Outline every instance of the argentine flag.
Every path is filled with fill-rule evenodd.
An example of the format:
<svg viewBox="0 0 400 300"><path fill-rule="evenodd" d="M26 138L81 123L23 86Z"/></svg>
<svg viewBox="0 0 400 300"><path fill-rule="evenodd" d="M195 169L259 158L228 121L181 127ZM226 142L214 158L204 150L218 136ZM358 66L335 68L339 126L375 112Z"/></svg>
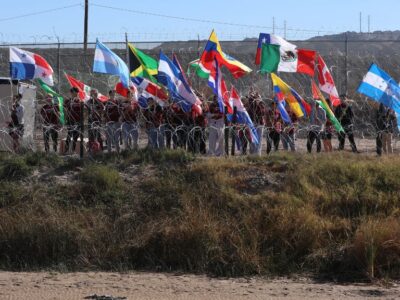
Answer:
<svg viewBox="0 0 400 300"><path fill-rule="evenodd" d="M362 94L380 103L382 103L386 106L394 110L398 114L400 114L400 87L398 83L385 72L381 69L375 64L372 64L368 72L364 77L357 91Z"/></svg>
<svg viewBox="0 0 400 300"><path fill-rule="evenodd" d="M117 55L101 42L97 40L96 44L93 68L93 72L114 75L119 75L120 79L122 83L125 88L129 88L130 84L130 73L128 68L125 62Z"/></svg>

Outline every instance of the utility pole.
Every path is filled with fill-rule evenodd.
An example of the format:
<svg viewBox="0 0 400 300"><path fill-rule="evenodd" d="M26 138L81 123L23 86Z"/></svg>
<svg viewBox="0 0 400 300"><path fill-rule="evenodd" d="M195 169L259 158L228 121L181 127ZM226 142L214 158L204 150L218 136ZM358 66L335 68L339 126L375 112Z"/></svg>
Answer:
<svg viewBox="0 0 400 300"><path fill-rule="evenodd" d="M272 27L272 33L275 34L275 17L273 17L272 24L273 22Z"/></svg>
<svg viewBox="0 0 400 300"><path fill-rule="evenodd" d="M86 55L87 46L88 38L87 40L88 32L88 0L85 0L85 6L84 23L84 54Z"/></svg>
<svg viewBox="0 0 400 300"><path fill-rule="evenodd" d="M87 40L88 32L88 0L85 0L85 4L84 25L84 51L83 60L84 68L86 68L87 50L87 46L88 38ZM80 118L80 156L81 160L83 158L84 150L84 119L83 121L84 115L84 105L85 104L81 103Z"/></svg>
<svg viewBox="0 0 400 300"><path fill-rule="evenodd" d="M287 22L285 19L284 24L284 39L288 38L287 37L287 33L286 35L287 31Z"/></svg>
<svg viewBox="0 0 400 300"><path fill-rule="evenodd" d="M368 15L368 33L372 32L370 31L371 17L372 16Z"/></svg>
<svg viewBox="0 0 400 300"><path fill-rule="evenodd" d="M360 12L359 15L359 19L360 33L362 33L362 12Z"/></svg>

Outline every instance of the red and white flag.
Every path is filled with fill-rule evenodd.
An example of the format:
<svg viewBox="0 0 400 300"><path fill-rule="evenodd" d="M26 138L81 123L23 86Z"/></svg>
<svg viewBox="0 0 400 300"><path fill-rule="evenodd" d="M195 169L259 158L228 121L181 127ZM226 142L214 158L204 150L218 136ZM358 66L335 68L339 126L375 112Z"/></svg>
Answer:
<svg viewBox="0 0 400 300"><path fill-rule="evenodd" d="M318 78L319 86L320 90L328 94L330 97L331 102L333 106L338 106L341 102L332 76L329 70L329 69L323 59L319 54L318 56L318 63L317 67L318 73Z"/></svg>
<svg viewBox="0 0 400 300"><path fill-rule="evenodd" d="M78 88L79 92L79 97L81 100L82 101L86 101L90 99L90 93L92 89L91 87L87 85L73 77L65 73L65 75L71 87L75 87ZM108 97L103 95L100 93L98 93L98 99L103 102L107 101L108 99Z"/></svg>

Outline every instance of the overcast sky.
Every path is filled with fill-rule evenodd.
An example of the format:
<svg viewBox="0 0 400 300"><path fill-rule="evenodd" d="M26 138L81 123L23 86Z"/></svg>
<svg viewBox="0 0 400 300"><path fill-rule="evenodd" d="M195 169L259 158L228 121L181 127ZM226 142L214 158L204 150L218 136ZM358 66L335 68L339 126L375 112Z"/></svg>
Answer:
<svg viewBox="0 0 400 300"><path fill-rule="evenodd" d="M367 18L371 15L371 30L399 30L400 0L289 0L283 1L261 0L97 0L89 0L89 38L92 42L97 37L106 42L124 40L124 33L128 32L130 41L184 40L201 38L206 39L214 27L220 40L240 40L247 37L257 37L259 32L272 32L273 17L275 17L276 34L284 36L283 30L285 19L287 23L287 39L303 39L318 35L350 31L359 31L359 13L362 12L362 21L363 31L367 31ZM19 0L17 1L2 1L0 13L0 42L42 42L55 41L57 36L64 42L82 42L83 31L84 1L74 0Z"/></svg>

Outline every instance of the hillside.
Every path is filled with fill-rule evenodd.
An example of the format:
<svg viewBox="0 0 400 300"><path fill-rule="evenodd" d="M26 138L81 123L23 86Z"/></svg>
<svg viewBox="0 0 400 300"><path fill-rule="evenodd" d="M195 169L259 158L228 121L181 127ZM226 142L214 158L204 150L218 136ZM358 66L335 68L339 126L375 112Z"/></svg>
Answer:
<svg viewBox="0 0 400 300"><path fill-rule="evenodd" d="M259 158L241 157L228 159L196 158L180 151L153 152L142 150L138 152L125 152L120 155L103 155L87 161L28 153L21 157L3 155L0 159L0 263L1 269L12 270L52 269L57 270L128 270L181 271L222 276L311 274L317 277L357 280L380 278L399 278L400 274L400 161L399 157L378 158L337 153L313 156L282 154Z"/></svg>

